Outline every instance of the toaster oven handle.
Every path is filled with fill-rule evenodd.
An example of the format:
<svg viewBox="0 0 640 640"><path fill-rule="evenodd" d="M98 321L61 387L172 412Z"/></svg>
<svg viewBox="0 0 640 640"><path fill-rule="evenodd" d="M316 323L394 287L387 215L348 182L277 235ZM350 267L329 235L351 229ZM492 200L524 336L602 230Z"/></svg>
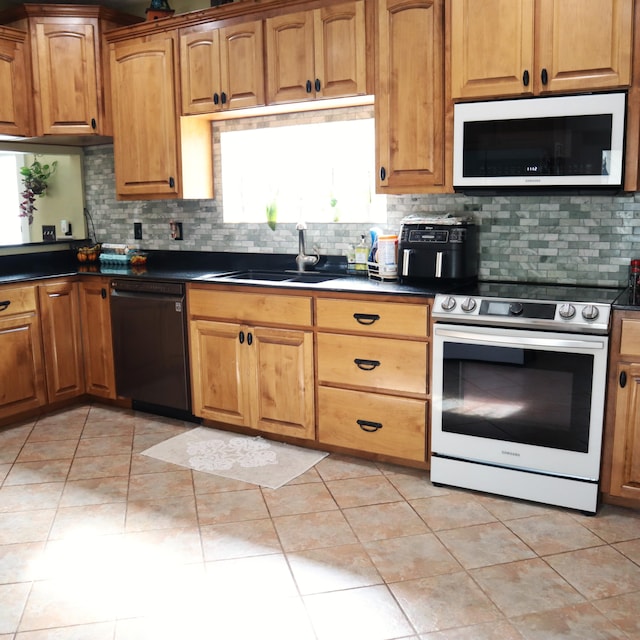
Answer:
<svg viewBox="0 0 640 640"><path fill-rule="evenodd" d="M402 269L402 273L401 275L406 277L409 276L409 272L410 256L413 250L407 249L403 249Z"/></svg>

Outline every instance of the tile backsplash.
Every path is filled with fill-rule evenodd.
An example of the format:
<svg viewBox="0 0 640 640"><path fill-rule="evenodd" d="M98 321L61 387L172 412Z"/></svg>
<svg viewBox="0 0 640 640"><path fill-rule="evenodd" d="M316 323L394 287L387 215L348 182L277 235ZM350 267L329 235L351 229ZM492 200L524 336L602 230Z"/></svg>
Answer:
<svg viewBox="0 0 640 640"><path fill-rule="evenodd" d="M605 286L619 286L625 283L629 258L640 257L640 194L614 196L566 195L480 197L453 194L449 195L412 195L388 197L388 221L383 230L390 232L399 232L401 218L410 214L440 214L473 215L480 229L480 277L486 279L558 282ZM294 224L279 224L274 232L265 224L223 224L221 201L217 199L200 201L142 201L122 202L116 200L112 145L86 147L84 164L86 203L98 241L133 242L133 222L142 222L143 232L142 246L147 249L279 253L297 253L297 234ZM344 223L310 224L307 237L307 247L318 246L322 254L341 255L369 229L365 225ZM183 222L184 241L171 240L169 223L171 219Z"/></svg>

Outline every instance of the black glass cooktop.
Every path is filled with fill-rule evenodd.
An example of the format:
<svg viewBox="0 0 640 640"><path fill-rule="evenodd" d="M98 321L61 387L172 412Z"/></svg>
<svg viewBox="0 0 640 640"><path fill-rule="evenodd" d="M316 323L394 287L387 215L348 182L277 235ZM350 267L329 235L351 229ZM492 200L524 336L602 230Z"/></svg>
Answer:
<svg viewBox="0 0 640 640"><path fill-rule="evenodd" d="M482 281L459 293L466 293L483 297L523 300L537 300L544 301L597 303L604 304L612 304L621 292L620 288L608 288L573 286L573 285L512 282L500 282Z"/></svg>

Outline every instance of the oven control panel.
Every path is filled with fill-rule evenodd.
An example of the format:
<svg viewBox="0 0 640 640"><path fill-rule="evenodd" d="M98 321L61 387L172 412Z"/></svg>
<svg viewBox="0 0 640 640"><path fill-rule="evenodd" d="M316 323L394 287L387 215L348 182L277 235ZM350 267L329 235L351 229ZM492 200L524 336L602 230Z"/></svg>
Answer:
<svg viewBox="0 0 640 640"><path fill-rule="evenodd" d="M502 326L520 326L524 328L535 328L588 333L608 333L611 305L599 303L505 299L465 295L436 294L433 311L434 320L443 319L471 324Z"/></svg>

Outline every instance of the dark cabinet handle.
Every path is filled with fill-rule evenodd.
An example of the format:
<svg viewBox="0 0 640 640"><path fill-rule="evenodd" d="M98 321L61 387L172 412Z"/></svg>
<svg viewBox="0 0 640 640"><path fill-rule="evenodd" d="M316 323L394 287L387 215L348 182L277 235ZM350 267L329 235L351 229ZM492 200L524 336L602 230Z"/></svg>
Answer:
<svg viewBox="0 0 640 640"><path fill-rule="evenodd" d="M215 105L218 105L220 101L219 95L217 92L213 94L213 101Z"/></svg>
<svg viewBox="0 0 640 640"><path fill-rule="evenodd" d="M354 362L359 369L366 371L371 371L381 365L380 361L374 360L355 358Z"/></svg>
<svg viewBox="0 0 640 640"><path fill-rule="evenodd" d="M312 84L310 80L307 80L306 85L306 91L307 93L311 93L312 91Z"/></svg>
<svg viewBox="0 0 640 640"><path fill-rule="evenodd" d="M97 127L97 123L94 117L93 119L92 117L91 122L91 127L94 131Z"/></svg>
<svg viewBox="0 0 640 640"><path fill-rule="evenodd" d="M627 375L625 371L621 371L619 378L619 383L621 388L625 388L627 381Z"/></svg>
<svg viewBox="0 0 640 640"><path fill-rule="evenodd" d="M174 178L173 177L169 177L168 183L169 183L170 188L174 188L175 184Z"/></svg>
<svg viewBox="0 0 640 640"><path fill-rule="evenodd" d="M360 324L365 325L372 325L381 318L378 314L372 314L354 313L353 316L356 321Z"/></svg>
<svg viewBox="0 0 640 640"><path fill-rule="evenodd" d="M357 423L363 431L370 432L370 433L375 432L383 427L382 423L370 421L359 419L358 418Z"/></svg>
<svg viewBox="0 0 640 640"><path fill-rule="evenodd" d="M101 297L102 299L106 299L107 297L107 291L105 287L101 288Z"/></svg>
<svg viewBox="0 0 640 640"><path fill-rule="evenodd" d="M222 92L221 95L221 102L223 105L227 103L227 96L225 92Z"/></svg>
<svg viewBox="0 0 640 640"><path fill-rule="evenodd" d="M380 179L381 181L385 181L386 179L386 169L383 167L381 167L380 170Z"/></svg>
<svg viewBox="0 0 640 640"><path fill-rule="evenodd" d="M10 300L0 301L0 312L6 310L9 306L11 303L11 301Z"/></svg>
<svg viewBox="0 0 640 640"><path fill-rule="evenodd" d="M543 68L541 72L541 80L543 85L547 85L548 81L548 73L546 69L547 68Z"/></svg>
<svg viewBox="0 0 640 640"><path fill-rule="evenodd" d="M317 77L315 80L315 91L318 92L320 91L321 87L321 83L319 79Z"/></svg>
<svg viewBox="0 0 640 640"><path fill-rule="evenodd" d="M245 335L243 331L240 331L238 336L240 344L244 344L245 339Z"/></svg>
<svg viewBox="0 0 640 640"><path fill-rule="evenodd" d="M253 342L253 336L251 332L250 331L247 335L247 342L249 346L251 346Z"/></svg>
<svg viewBox="0 0 640 640"><path fill-rule="evenodd" d="M522 81L524 86L526 87L528 86L530 81L529 72L528 70L525 70L523 73Z"/></svg>

